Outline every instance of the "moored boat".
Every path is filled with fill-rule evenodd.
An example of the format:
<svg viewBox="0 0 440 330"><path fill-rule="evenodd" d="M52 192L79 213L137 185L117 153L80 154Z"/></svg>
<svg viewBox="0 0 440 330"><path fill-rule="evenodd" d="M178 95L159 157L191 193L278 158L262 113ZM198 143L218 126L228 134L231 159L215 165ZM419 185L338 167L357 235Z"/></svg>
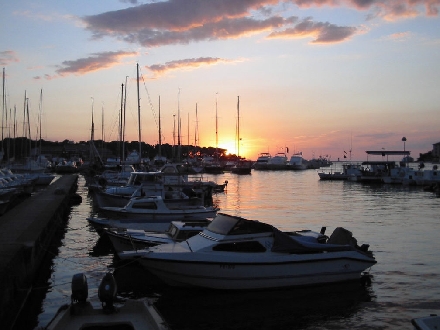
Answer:
<svg viewBox="0 0 440 330"><path fill-rule="evenodd" d="M342 164L342 170L336 171L338 170L334 170L318 172L319 178L322 180L347 180L352 177L357 177L361 175L361 166L360 164L348 163L344 163L346 164Z"/></svg>
<svg viewBox="0 0 440 330"><path fill-rule="evenodd" d="M87 280L84 274L80 273L74 275L72 279L72 288L71 303L60 307L57 313L47 326L44 327L45 330L96 329L120 329L143 330L165 330L170 328L154 306L154 301L148 298L138 299L129 299L121 304L116 300L116 292L117 288L116 283L111 273L105 274L98 291L99 301L96 302L103 306L100 308L95 306L88 298L88 293Z"/></svg>
<svg viewBox="0 0 440 330"><path fill-rule="evenodd" d="M356 240L349 231L343 228L337 228L329 238L322 232L318 233L309 230L286 233L280 231L269 224L219 213L209 225L201 233L182 242L156 246L140 253L138 261L148 270L165 282L173 286L187 286L231 290L265 289L359 280L363 272L377 262L372 253L368 250L369 246L365 244L359 247Z"/></svg>
<svg viewBox="0 0 440 330"><path fill-rule="evenodd" d="M235 174L251 174L253 162L249 160L240 160L231 168L231 172Z"/></svg>
<svg viewBox="0 0 440 330"><path fill-rule="evenodd" d="M195 205L178 205L166 204L164 200L161 196L143 196L139 197L132 197L124 207L101 207L100 212L109 217L117 219L142 219L152 221L162 221L169 222L173 220L196 219L205 219L209 217L214 217L218 209L214 207L205 207L200 205L198 199L194 200Z"/></svg>
<svg viewBox="0 0 440 330"><path fill-rule="evenodd" d="M307 165L307 163L303 157L302 152L297 152L299 153L296 153L291 156L289 161L288 164L291 168L293 170L304 170L308 168Z"/></svg>
<svg viewBox="0 0 440 330"><path fill-rule="evenodd" d="M197 234L205 228L210 222L209 220L201 220L199 221L191 221L187 222L183 221L172 221L165 232L147 231L143 230L110 228L104 229L105 234L108 236L116 252L144 249L155 245L164 244L183 241Z"/></svg>
<svg viewBox="0 0 440 330"><path fill-rule="evenodd" d="M253 165L253 168L256 169L261 169L265 168L268 162L271 158L271 157L270 153L266 152L263 152L259 154L256 161Z"/></svg>

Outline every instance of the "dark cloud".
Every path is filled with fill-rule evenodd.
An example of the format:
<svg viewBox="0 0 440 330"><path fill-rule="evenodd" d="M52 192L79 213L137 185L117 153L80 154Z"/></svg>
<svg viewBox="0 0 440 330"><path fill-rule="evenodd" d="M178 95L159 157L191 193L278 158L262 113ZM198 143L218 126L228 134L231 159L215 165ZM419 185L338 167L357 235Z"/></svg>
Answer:
<svg viewBox="0 0 440 330"><path fill-rule="evenodd" d="M5 66L13 62L19 62L19 60L17 55L14 51L8 50L6 51L1 51L0 54L0 65Z"/></svg>
<svg viewBox="0 0 440 330"><path fill-rule="evenodd" d="M428 16L437 16L439 11L440 4L440 0L346 0L341 3L345 3L349 6L361 10L372 10L375 16L383 17L389 19L411 17L425 14ZM371 12L368 16L374 16ZM420 10L424 7L424 12Z"/></svg>
<svg viewBox="0 0 440 330"><path fill-rule="evenodd" d="M352 8L368 12L366 17L383 17L387 19L418 15L421 9L425 7L427 15L437 15L440 4L440 0L285 0L218 0L214 1L198 0L170 0L147 3L124 9L83 17L84 22L95 38L108 36L147 47L154 47L173 44L186 44L199 41L237 38L253 33L258 33L270 29L274 32L269 37L294 36L299 36L302 26L298 25L291 28L289 21L272 14L274 6L287 2L296 5L301 8L327 6ZM357 31L355 27L342 27L329 23L314 22L312 27L309 20L303 24L305 28L303 34L315 35L314 43L327 43L345 41ZM268 18L261 21L254 16L258 13L263 14ZM134 5L138 1L129 1ZM277 29L284 29L278 33Z"/></svg>
<svg viewBox="0 0 440 330"><path fill-rule="evenodd" d="M62 64L56 71L58 75L63 76L71 74L80 74L80 75L96 71L107 68L112 67L119 64L122 58L139 55L135 52L115 51L117 52L104 52L91 54L91 56L71 61L64 61Z"/></svg>
<svg viewBox="0 0 440 330"><path fill-rule="evenodd" d="M134 5L125 9L88 16L81 18L94 38L110 37L146 47L158 47L166 45L181 44L204 41L234 39L257 33L268 32L268 38L292 38L307 37L312 39L312 44L324 43L329 44L347 41L361 31L357 27L341 26L327 22L312 21L312 18L282 17L278 5L294 4L300 9L326 6L350 8L367 12L366 18L381 17L390 20L397 18L421 15L438 15L440 0L239 0L177 0L151 1L142 4L137 0L119 0ZM130 52L107 52L93 54L89 57L76 60L63 62L55 72L60 76L75 74L82 74L110 67L119 63L123 57L137 55ZM211 58L196 59L171 62L164 65L150 66L149 69L157 75L172 69L217 63L221 59ZM0 59L3 63L14 58L0 52ZM46 79L54 78L46 76Z"/></svg>
<svg viewBox="0 0 440 330"><path fill-rule="evenodd" d="M286 30L271 33L267 38L297 38L310 37L314 39L312 42L315 43L330 43L341 42L353 36L357 32L357 28L353 27L343 27L328 23L329 22L313 22L310 18L306 18L300 22L294 27L285 29Z"/></svg>
<svg viewBox="0 0 440 330"><path fill-rule="evenodd" d="M379 16L386 17L403 17L421 15L425 14L429 16L437 16L439 11L440 4L440 0L290 0L290 2L295 4L301 8L306 8L324 6L324 5L338 7L345 7L354 8L360 10L372 10L379 13ZM421 12L421 8L424 8L424 12Z"/></svg>
<svg viewBox="0 0 440 330"><path fill-rule="evenodd" d="M267 31L284 26L287 21L281 17L272 17L266 20L257 20L248 18L226 19L218 22L210 23L184 31L159 31L146 29L138 33L128 35L123 37L124 40L131 43L137 43L146 47L155 47L173 44L188 44L192 42L207 40L214 40L233 39L259 32Z"/></svg>
<svg viewBox="0 0 440 330"><path fill-rule="evenodd" d="M231 61L219 58L207 57L199 57L201 58L196 58L180 60L173 61L167 62L164 64L157 64L145 67L156 75L154 76L159 76L164 74L169 71L173 70L182 69L187 69L196 68L202 66L210 65L227 62L231 62Z"/></svg>
<svg viewBox="0 0 440 330"><path fill-rule="evenodd" d="M141 31L145 29L163 29L173 31L179 31L186 30L209 23L232 18L244 17L248 16L249 11L260 9L267 4L269 5L278 3L278 0L219 0L215 1L197 0L171 0L167 1L145 4L121 10L108 12L96 15L88 16L84 17L83 20L87 26L95 35L99 36Z"/></svg>

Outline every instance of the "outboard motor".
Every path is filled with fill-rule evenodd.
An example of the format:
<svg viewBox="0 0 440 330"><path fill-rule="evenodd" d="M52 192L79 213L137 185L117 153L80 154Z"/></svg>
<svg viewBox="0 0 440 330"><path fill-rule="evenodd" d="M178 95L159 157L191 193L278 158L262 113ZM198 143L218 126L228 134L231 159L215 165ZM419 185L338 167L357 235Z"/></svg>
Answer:
<svg viewBox="0 0 440 330"><path fill-rule="evenodd" d="M77 302L81 303L85 303L88 296L88 288L87 279L84 273L79 273L74 275L73 276L71 286L72 296L71 294L71 299L72 303Z"/></svg>
<svg viewBox="0 0 440 330"><path fill-rule="evenodd" d="M112 274L110 272L105 275L100 284L98 291L98 296L102 304L102 306L105 311L112 312L114 311L114 307L113 304L115 300L117 291L117 286L116 281Z"/></svg>

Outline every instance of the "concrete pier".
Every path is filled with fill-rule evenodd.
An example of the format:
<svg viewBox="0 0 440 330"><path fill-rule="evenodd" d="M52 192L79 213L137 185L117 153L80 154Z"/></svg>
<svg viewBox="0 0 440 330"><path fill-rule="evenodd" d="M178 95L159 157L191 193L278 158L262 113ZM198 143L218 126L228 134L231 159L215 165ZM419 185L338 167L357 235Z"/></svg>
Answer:
<svg viewBox="0 0 440 330"><path fill-rule="evenodd" d="M0 323L2 329L10 329L13 325L19 312L27 297L45 254L57 229L64 225L65 216L70 209L71 199L77 188L78 175L64 175L47 187L24 201L0 217Z"/></svg>

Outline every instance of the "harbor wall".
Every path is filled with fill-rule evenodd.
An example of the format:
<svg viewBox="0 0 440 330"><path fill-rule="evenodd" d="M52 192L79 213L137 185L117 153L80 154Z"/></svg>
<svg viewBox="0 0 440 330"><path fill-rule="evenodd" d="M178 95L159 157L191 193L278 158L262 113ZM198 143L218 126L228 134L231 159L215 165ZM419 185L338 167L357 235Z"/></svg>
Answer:
<svg viewBox="0 0 440 330"><path fill-rule="evenodd" d="M38 274L40 266L56 232L64 226L73 201L77 198L75 194L77 187L78 175L63 175L46 188L34 194L0 217L0 322L2 329L11 329L32 288L34 281Z"/></svg>

